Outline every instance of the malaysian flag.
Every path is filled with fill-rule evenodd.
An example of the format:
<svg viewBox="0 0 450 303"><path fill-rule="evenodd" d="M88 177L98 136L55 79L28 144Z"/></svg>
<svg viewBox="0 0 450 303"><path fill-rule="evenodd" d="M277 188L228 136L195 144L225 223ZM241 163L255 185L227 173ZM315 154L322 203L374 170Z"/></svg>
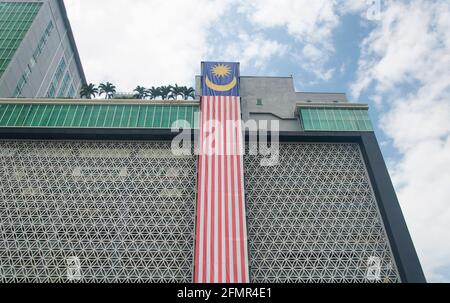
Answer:
<svg viewBox="0 0 450 303"><path fill-rule="evenodd" d="M246 212L245 207L243 165L243 145L239 91L239 63L202 62L202 85L200 141L198 179L198 190L196 214L196 237L194 282L201 283L242 283L249 282L247 241Z"/></svg>

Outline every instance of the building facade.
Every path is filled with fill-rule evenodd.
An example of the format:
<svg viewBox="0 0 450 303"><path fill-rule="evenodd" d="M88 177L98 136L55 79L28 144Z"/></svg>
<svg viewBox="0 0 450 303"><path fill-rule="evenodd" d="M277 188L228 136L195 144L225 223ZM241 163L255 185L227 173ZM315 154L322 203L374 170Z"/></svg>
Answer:
<svg viewBox="0 0 450 303"><path fill-rule="evenodd" d="M212 184L201 172L205 170L198 142L185 148L186 153L173 153L173 140L183 134L179 127L191 129L188 138L195 138L204 124L206 96L194 101L71 100L29 99L0 99L0 250L1 282L61 282L77 280L88 282L246 282L424 282L425 279L372 128L367 105L348 102L344 94L304 93L295 92L292 77L244 77L240 79L240 115L245 123L266 121L270 126L274 120L279 124L279 132L268 130L269 144L275 135L279 138L277 161L262 165L270 154L263 151L273 146L257 145L258 152L251 151L254 130L242 128L243 147L247 152L242 156L243 220L239 227L246 233L241 239L247 250L245 258L227 256L227 239L236 242L238 237L216 228L217 210L203 218L200 190L202 184ZM229 184L213 189L207 188L205 193L227 196ZM246 267L248 276L234 276L238 258ZM198 258L202 239L214 234L220 240L206 240L202 257ZM198 277L200 262L206 268L204 281ZM233 205L219 204L218 208L227 212ZM238 173L227 173L226 178L231 178ZM207 232L199 237L202 227ZM198 78L200 88L204 79Z"/></svg>
<svg viewBox="0 0 450 303"><path fill-rule="evenodd" d="M78 98L81 85L86 82L85 77L65 8L63 0L1 0L0 5L0 97L25 98Z"/></svg>

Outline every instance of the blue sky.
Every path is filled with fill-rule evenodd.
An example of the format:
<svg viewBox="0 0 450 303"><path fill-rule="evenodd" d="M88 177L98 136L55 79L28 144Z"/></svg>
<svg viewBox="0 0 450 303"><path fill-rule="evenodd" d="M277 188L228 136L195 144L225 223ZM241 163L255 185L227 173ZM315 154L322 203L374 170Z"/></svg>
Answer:
<svg viewBox="0 0 450 303"><path fill-rule="evenodd" d="M300 0L114 0L65 0L87 77L90 82L112 81L122 91L130 91L137 85L149 86L175 83L193 86L194 75L199 74L201 60L240 61L243 75L293 75L297 91L346 92L350 101L369 103L371 116L410 231L427 277L429 281L450 281L450 201L450 2L446 0L318 0L314 1Z"/></svg>

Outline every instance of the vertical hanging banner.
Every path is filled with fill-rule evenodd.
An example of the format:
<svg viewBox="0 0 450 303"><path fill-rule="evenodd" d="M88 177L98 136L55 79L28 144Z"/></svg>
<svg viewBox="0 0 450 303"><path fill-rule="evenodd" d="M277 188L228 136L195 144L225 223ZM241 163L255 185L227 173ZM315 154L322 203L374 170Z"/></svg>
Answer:
<svg viewBox="0 0 450 303"><path fill-rule="evenodd" d="M249 283L246 214L245 208L243 162L243 145L239 88L240 83L239 72L239 63L213 62L202 62L202 88L199 157L198 174L198 190L196 214L196 236L194 282L199 283Z"/></svg>

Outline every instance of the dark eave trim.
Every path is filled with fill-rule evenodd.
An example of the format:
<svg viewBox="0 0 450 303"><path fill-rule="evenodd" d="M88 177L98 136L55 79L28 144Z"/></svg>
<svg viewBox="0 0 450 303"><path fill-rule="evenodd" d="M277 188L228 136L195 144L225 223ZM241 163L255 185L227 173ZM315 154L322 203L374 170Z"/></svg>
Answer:
<svg viewBox="0 0 450 303"><path fill-rule="evenodd" d="M386 231L390 242L393 254L403 282L412 283L425 283L426 279L424 274L415 248L409 232L388 171L376 138L375 133L362 133L360 137L363 156L365 162L368 169L369 176L379 207L380 212L384 222Z"/></svg>
<svg viewBox="0 0 450 303"><path fill-rule="evenodd" d="M173 132L169 129L131 128L29 128L25 127L21 128L14 128L7 127L3 128L0 128L0 139L51 140L171 140L180 132Z"/></svg>

